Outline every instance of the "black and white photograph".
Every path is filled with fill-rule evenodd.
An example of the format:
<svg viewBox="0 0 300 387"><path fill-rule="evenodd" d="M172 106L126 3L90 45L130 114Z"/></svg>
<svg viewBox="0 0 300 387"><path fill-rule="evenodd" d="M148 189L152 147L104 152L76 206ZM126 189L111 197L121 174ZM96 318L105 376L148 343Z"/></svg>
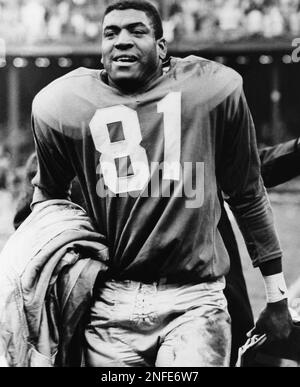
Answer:
<svg viewBox="0 0 300 387"><path fill-rule="evenodd" d="M300 368L300 0L0 0L0 368L97 368L97 381L114 383L201 382L201 368Z"/></svg>

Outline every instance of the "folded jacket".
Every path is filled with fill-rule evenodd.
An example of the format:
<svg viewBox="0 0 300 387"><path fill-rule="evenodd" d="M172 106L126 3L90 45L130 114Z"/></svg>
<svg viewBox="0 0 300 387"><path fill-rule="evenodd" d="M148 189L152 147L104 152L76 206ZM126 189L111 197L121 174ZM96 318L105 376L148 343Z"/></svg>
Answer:
<svg viewBox="0 0 300 387"><path fill-rule="evenodd" d="M73 327L66 328L66 321L72 322L78 322L78 318L71 315L78 313L78 309L82 302L86 302L87 296L92 294L92 288L98 274L107 270L109 256L104 236L95 231L91 221L83 209L76 204L63 200L52 200L39 204L7 242L0 255L0 338L4 346L6 357L10 366L54 366L62 332L71 331ZM61 282L65 286L59 292L55 291L58 280L65 272L67 280ZM68 302L72 302L72 308L68 307ZM76 285L80 285L80 290L76 289Z"/></svg>

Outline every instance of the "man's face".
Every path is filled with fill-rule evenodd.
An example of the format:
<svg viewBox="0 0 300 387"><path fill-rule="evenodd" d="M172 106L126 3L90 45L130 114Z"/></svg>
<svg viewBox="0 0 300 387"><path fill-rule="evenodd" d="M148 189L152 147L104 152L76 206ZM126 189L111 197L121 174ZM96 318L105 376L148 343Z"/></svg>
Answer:
<svg viewBox="0 0 300 387"><path fill-rule="evenodd" d="M102 62L108 74L109 81L122 89L134 90L146 85L152 80L160 76L162 67L162 61L166 56L166 45L164 39L156 40L151 21L143 11L130 9L128 10L115 10L106 15L103 24L102 55Z"/></svg>

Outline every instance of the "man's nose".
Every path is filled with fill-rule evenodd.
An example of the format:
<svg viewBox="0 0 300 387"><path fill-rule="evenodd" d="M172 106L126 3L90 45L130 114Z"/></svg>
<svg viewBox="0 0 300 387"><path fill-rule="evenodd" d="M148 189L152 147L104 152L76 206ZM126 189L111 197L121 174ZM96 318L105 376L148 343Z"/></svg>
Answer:
<svg viewBox="0 0 300 387"><path fill-rule="evenodd" d="M131 36L129 32L125 30L121 30L115 43L115 47L118 49L127 49L132 47L133 45L133 41Z"/></svg>

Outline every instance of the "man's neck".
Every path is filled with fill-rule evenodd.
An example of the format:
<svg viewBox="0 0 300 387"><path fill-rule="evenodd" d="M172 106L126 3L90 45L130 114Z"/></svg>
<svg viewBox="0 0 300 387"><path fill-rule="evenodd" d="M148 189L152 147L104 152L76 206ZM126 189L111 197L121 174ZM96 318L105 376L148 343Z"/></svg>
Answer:
<svg viewBox="0 0 300 387"><path fill-rule="evenodd" d="M105 73L104 77L104 81L110 86L119 90L121 93L130 95L131 94L138 94L143 92L149 89L150 85L163 75L163 69L161 66L158 71L151 76L146 82L142 82L134 81L129 79L122 82L117 83L112 80L106 72Z"/></svg>

